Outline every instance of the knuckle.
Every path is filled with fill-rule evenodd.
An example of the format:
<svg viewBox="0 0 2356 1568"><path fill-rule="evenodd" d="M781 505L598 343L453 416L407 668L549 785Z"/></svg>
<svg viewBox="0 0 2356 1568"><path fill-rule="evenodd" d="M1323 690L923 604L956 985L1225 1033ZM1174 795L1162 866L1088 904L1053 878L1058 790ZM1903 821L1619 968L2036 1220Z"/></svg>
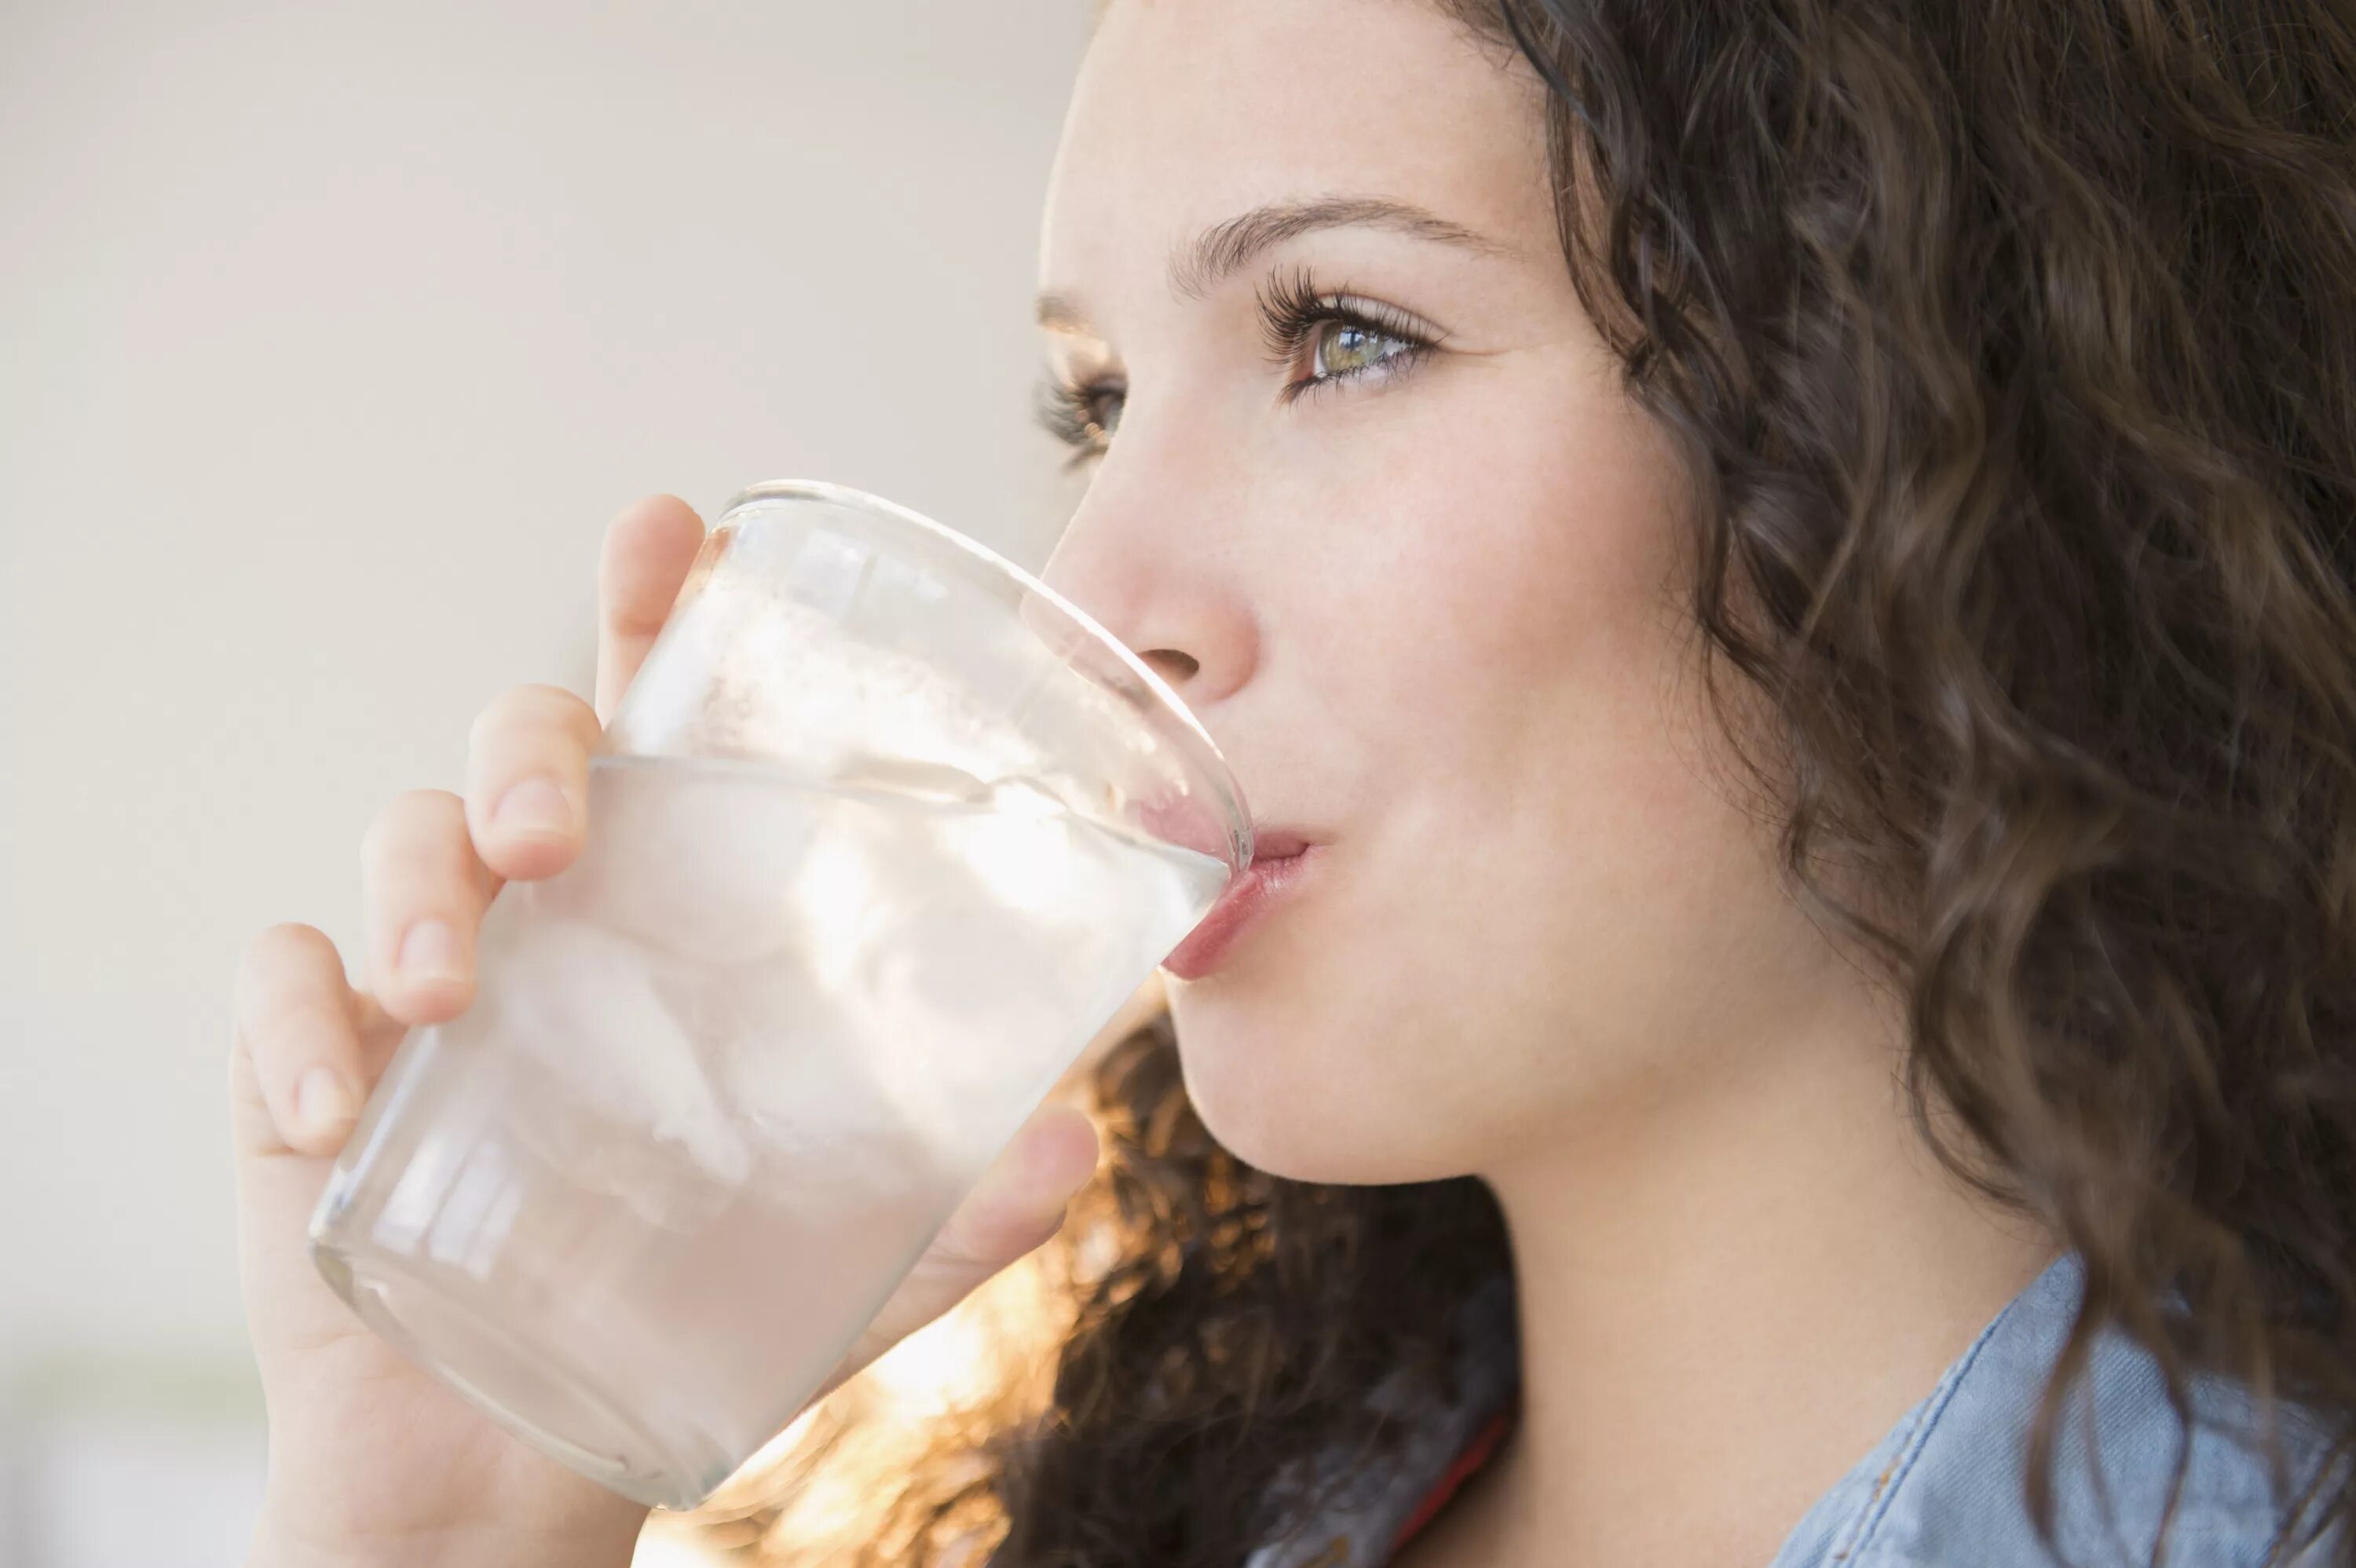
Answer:
<svg viewBox="0 0 2356 1568"><path fill-rule="evenodd" d="M253 1042L259 1060L276 1065L266 1075L274 1082L293 1077L300 1064L321 1053L318 1045L333 1037L342 1022L335 1011L316 997L289 997L279 1008L261 1020Z"/></svg>
<svg viewBox="0 0 2356 1568"><path fill-rule="evenodd" d="M316 927L297 923L282 923L264 929L249 941L240 957L233 986L233 1016L241 1032L258 1008L268 1002L274 993L305 973L342 973L340 957L331 940Z"/></svg>
<svg viewBox="0 0 2356 1568"><path fill-rule="evenodd" d="M495 741L515 722L519 688L501 692L478 710L469 727L468 737L470 750L479 751Z"/></svg>
<svg viewBox="0 0 2356 1568"><path fill-rule="evenodd" d="M934 1249L936 1259L968 1289L1042 1243L1051 1232L1044 1232L1029 1217L984 1209L958 1216L937 1238Z"/></svg>
<svg viewBox="0 0 2356 1568"><path fill-rule="evenodd" d="M360 842L360 857L364 866L373 866L384 860L391 845L402 828L395 803L389 803L375 813L364 831Z"/></svg>
<svg viewBox="0 0 2356 1568"><path fill-rule="evenodd" d="M991 1269L988 1253L975 1244L969 1227L952 1223L937 1235L928 1249L927 1260L939 1278L954 1282L958 1287L962 1288L984 1276Z"/></svg>
<svg viewBox="0 0 2356 1568"><path fill-rule="evenodd" d="M415 871L445 864L472 842L466 831L466 805L446 789L413 789L387 804L360 840L360 881L378 884L399 871Z"/></svg>
<svg viewBox="0 0 2356 1568"><path fill-rule="evenodd" d="M280 955L301 944L301 933L312 928L284 923L267 927L248 940L240 952L232 980L230 1013L232 1072L238 1060L250 1054L252 1049L252 1019L271 974L283 967Z"/></svg>
<svg viewBox="0 0 2356 1568"><path fill-rule="evenodd" d="M332 942L319 928L302 923L286 922L273 924L258 933L248 944L242 956L241 971L249 979L268 968L283 967L287 960L335 959L336 950Z"/></svg>
<svg viewBox="0 0 2356 1568"><path fill-rule="evenodd" d="M464 831L464 810L458 797L445 790L418 789L399 795L377 814L363 837L361 852L364 867L374 869L417 858L422 851L445 847L448 841Z"/></svg>
<svg viewBox="0 0 2356 1568"><path fill-rule="evenodd" d="M535 735L549 732L569 735L579 734L584 724L594 730L596 721L593 709L577 695L558 686L530 682L503 691L478 713L470 731L470 746L477 752L495 746L518 734Z"/></svg>
<svg viewBox="0 0 2356 1568"><path fill-rule="evenodd" d="M591 712L589 706L575 693L566 688L550 684L535 683L517 688L518 696L531 702L536 709L568 724Z"/></svg>
<svg viewBox="0 0 2356 1568"><path fill-rule="evenodd" d="M333 943L316 927L292 923L270 926L250 943L240 966L233 1018L235 1054L262 1060L273 1056L284 1039L309 1022L314 1028L334 1028L333 1015L345 976L341 958Z"/></svg>

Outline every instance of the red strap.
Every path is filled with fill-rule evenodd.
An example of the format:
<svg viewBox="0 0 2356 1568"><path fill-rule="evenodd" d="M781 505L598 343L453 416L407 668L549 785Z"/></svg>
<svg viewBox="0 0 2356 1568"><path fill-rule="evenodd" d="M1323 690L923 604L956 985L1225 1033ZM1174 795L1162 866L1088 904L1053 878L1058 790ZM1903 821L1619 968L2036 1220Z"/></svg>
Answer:
<svg viewBox="0 0 2356 1568"><path fill-rule="evenodd" d="M1490 1459L1501 1441L1510 1429L1515 1411L1508 1405L1484 1424L1430 1488L1412 1513L1404 1520L1389 1547L1389 1555L1393 1557L1436 1516L1463 1483Z"/></svg>

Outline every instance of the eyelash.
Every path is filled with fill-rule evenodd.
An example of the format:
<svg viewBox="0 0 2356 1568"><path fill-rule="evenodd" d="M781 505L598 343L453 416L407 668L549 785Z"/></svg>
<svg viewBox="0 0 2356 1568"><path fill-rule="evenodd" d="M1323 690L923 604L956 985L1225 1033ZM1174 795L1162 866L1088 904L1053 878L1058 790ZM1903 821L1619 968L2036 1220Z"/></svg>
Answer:
<svg viewBox="0 0 2356 1568"><path fill-rule="evenodd" d="M1269 361L1280 369L1292 368L1321 328L1334 323L1371 332L1402 346L1379 360L1357 369L1301 377L1286 382L1278 394L1286 404L1376 372L1387 378L1402 373L1440 346L1440 338L1395 308L1341 291L1320 291L1306 269L1269 276L1257 293L1263 343ZM1047 432L1074 451L1064 465L1072 469L1102 453L1111 436L1097 414L1100 399L1127 392L1117 378L1104 378L1076 385L1052 376L1038 388L1037 416Z"/></svg>
<svg viewBox="0 0 2356 1568"><path fill-rule="evenodd" d="M1073 450L1062 465L1067 470L1076 468L1101 453L1111 434L1099 421L1095 411L1098 400L1107 395L1126 392L1116 381L1102 379L1076 386L1051 375L1036 389L1036 414L1039 421L1055 440Z"/></svg>
<svg viewBox="0 0 2356 1568"><path fill-rule="evenodd" d="M1332 323L1356 327L1398 342L1402 347L1376 363L1355 370L1305 377L1287 382L1279 394L1286 403L1379 370L1386 379L1404 371L1438 346L1438 338L1402 312L1376 301L1351 295L1346 290L1319 291L1310 272L1301 268L1288 274L1272 274L1257 292L1264 341L1269 361L1281 370L1292 367L1321 328Z"/></svg>

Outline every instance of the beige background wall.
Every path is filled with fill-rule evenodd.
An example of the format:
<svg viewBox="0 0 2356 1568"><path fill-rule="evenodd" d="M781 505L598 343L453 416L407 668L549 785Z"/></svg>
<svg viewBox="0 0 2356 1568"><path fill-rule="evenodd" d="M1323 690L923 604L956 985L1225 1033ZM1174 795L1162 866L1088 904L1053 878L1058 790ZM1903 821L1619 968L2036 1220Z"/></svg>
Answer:
<svg viewBox="0 0 2356 1568"><path fill-rule="evenodd" d="M375 805L401 786L457 784L467 720L493 692L520 679L586 682L594 543L606 515L643 491L671 488L706 509L751 479L804 474L872 487L970 530L1033 565L1046 554L1063 491L1026 410L1035 357L1027 315L1038 203L1084 23L1081 0L783 0L577 6L540 0L239 5L0 0L0 1566L226 1563L238 1552L259 1451L233 1275L222 1091L229 976L244 937L279 918L356 934L356 843Z"/></svg>

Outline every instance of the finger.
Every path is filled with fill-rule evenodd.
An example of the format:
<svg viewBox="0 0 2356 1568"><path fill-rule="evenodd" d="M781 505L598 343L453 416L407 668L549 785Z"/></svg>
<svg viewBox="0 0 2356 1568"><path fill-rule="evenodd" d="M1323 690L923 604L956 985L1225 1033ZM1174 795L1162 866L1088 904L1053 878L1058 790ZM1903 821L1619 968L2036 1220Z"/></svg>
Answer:
<svg viewBox="0 0 2356 1568"><path fill-rule="evenodd" d="M573 693L551 686L524 686L508 691L485 709L476 721L470 738L465 813L477 855L495 877L535 880L559 872L578 855L584 825L589 758L601 731L594 710Z"/></svg>
<svg viewBox="0 0 2356 1568"><path fill-rule="evenodd" d="M603 543L599 572L600 611L595 710L601 720L609 718L665 623L702 544L703 522L682 499L660 494L642 499L622 512L608 528Z"/></svg>
<svg viewBox="0 0 2356 1568"><path fill-rule="evenodd" d="M828 1385L830 1389L960 1301L986 1280L1049 1240L1060 1229L1069 1200L1093 1177L1099 1157L1098 1134L1088 1115L1071 1105L1051 1101L1035 1111L959 1205L919 1261L862 1336Z"/></svg>
<svg viewBox="0 0 2356 1568"><path fill-rule="evenodd" d="M439 1022L456 1016L471 999L474 987L473 948L482 912L499 884L475 851L462 801L449 792L423 790L399 795L377 815L362 842L362 898L371 989L391 1015L407 1024Z"/></svg>
<svg viewBox="0 0 2356 1568"><path fill-rule="evenodd" d="M233 1007L232 1110L239 1147L246 1153L331 1156L341 1148L385 1055L384 1044L401 1031L369 998L351 990L337 950L320 931L289 923L266 930L249 945L239 966Z"/></svg>
<svg viewBox="0 0 2356 1568"><path fill-rule="evenodd" d="M1050 1102L1034 1111L954 1212L928 1251L952 1268L961 1265L974 1272L973 1285L1044 1243L1059 1230L1068 1201L1093 1177L1100 1155L1095 1123L1082 1111L1062 1102Z"/></svg>

